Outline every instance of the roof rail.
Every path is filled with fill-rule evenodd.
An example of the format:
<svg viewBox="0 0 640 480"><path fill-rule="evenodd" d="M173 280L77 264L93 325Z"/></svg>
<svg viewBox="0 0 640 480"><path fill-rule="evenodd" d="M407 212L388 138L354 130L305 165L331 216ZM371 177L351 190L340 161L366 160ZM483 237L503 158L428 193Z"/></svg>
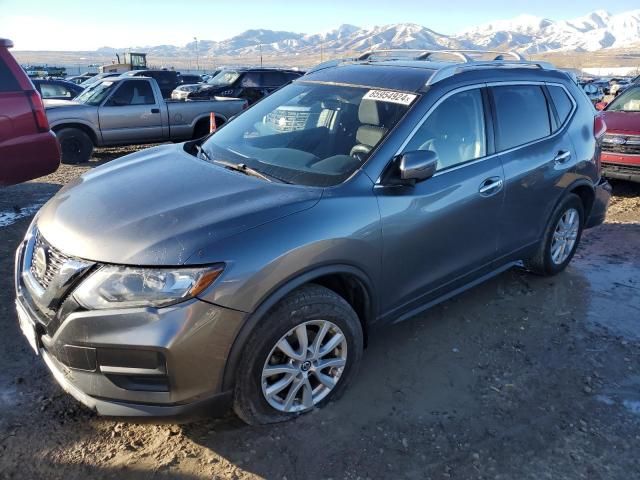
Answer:
<svg viewBox="0 0 640 480"><path fill-rule="evenodd" d="M505 60L507 57L511 57L515 60L520 61L527 61L520 53L512 51L484 50L462 49L447 49L439 50L417 49L380 49L378 50L370 50L365 52L356 58L357 61L363 61L368 60L375 56L393 59L403 58L407 56L415 60L430 60L435 55L443 54L453 56L461 60L466 63L477 61L473 56L488 54L496 54L492 60L499 61Z"/></svg>
<svg viewBox="0 0 640 480"><path fill-rule="evenodd" d="M441 68L434 72L429 79L426 84L428 86L450 77L465 70L469 70L479 68L489 68L498 66L510 68L536 68L544 70L557 70L555 66L547 62L535 62L523 60L508 61L502 60L494 60L492 61L476 61L464 64L455 64Z"/></svg>
<svg viewBox="0 0 640 480"><path fill-rule="evenodd" d="M452 50L437 50L415 49L381 49L377 50L370 50L362 54L355 59L358 61L363 61L372 59L373 57L380 56L381 58L394 59L409 58L415 60L427 60L431 56L435 54L446 54L451 55L462 61L467 62L473 61L473 59L462 51Z"/></svg>
<svg viewBox="0 0 640 480"><path fill-rule="evenodd" d="M511 68L537 68L547 70L558 70L551 64L546 62L528 61L518 52L510 51L486 50L456 49L435 50L417 49L381 49L367 51L356 57L331 60L320 64L308 70L307 74L323 69L339 65L347 62L370 61L377 57L382 59L395 60L405 59L431 61L438 55L449 55L459 60L436 70L426 83L427 87L455 74L468 69L497 67L496 66ZM489 54L494 57L489 59L481 59L477 57Z"/></svg>

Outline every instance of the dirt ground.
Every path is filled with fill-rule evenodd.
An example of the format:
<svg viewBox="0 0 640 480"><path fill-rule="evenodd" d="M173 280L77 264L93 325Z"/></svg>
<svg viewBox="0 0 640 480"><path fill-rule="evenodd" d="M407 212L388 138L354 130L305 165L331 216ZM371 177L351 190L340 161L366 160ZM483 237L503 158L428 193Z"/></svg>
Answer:
<svg viewBox="0 0 640 480"><path fill-rule="evenodd" d="M554 278L542 278L514 269L407 322L374 332L358 378L340 401L286 424L250 428L232 416L184 425L125 423L95 416L59 388L40 359L34 355L19 331L13 305L13 253L37 208L66 182L82 172L130 150L100 150L86 166L64 166L54 174L31 183L0 190L0 408L0 478L37 479L106 478L361 479L398 478L421 479L557 479L561 478L608 479L640 478L640 226L640 186L616 181L607 224L585 233L580 248L568 270Z"/></svg>

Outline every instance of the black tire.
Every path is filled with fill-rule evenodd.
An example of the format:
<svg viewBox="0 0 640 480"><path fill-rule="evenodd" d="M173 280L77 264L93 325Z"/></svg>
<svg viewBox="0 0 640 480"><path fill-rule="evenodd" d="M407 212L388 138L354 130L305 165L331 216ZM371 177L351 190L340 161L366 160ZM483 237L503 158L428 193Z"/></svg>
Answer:
<svg viewBox="0 0 640 480"><path fill-rule="evenodd" d="M570 262L579 244L583 230L585 219L584 207L580 197L574 194L568 194L559 204L554 211L547 226L542 240L535 255L524 261L525 267L534 273L546 276L551 276L563 271ZM557 263L553 261L551 251L554 233L560 220L565 213L572 208L578 212L579 218L578 230L576 240L569 254L563 262Z"/></svg>
<svg viewBox="0 0 640 480"><path fill-rule="evenodd" d="M94 145L89 135L82 130L77 128L64 128L56 132L56 135L62 151L62 163L67 164L76 164L88 162L93 151Z"/></svg>
<svg viewBox="0 0 640 480"><path fill-rule="evenodd" d="M234 390L234 410L241 419L251 425L275 423L289 420L338 398L344 391L357 372L363 351L363 334L361 324L357 315L350 305L340 296L331 290L315 284L308 284L294 291L277 304L260 322L250 336L243 350L243 354L236 373L236 382ZM313 320L323 320L331 322L340 328L347 342L347 351L346 364L337 383L325 398L306 411L295 413L283 412L275 408L268 403L262 391L262 370L272 349L281 338L292 328Z"/></svg>

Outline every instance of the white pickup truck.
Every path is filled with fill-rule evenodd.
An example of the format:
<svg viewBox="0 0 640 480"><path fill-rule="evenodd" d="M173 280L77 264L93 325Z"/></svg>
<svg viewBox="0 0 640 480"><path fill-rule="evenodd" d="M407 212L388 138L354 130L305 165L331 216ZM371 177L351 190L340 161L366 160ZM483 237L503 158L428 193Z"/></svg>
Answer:
<svg viewBox="0 0 640 480"><path fill-rule="evenodd" d="M212 100L178 101L164 100L155 79L143 77L118 77L104 80L88 88L72 101L62 100L44 100L46 113L52 129L55 133L61 146L63 162L73 164L88 161L95 147L188 140L202 137L209 132L210 114L214 113L217 127L248 106L244 99L217 97Z"/></svg>

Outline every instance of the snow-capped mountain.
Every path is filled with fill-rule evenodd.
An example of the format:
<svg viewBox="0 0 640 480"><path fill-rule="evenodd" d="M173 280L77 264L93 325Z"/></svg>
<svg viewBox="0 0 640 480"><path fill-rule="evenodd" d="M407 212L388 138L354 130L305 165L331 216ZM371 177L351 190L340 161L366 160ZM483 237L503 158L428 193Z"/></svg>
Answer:
<svg viewBox="0 0 640 480"><path fill-rule="evenodd" d="M623 48L640 45L640 9L613 15L605 11L596 11L577 19L557 21L525 14L510 20L500 20L476 27L455 35L443 35L423 26L412 23L406 23L362 28L351 25L342 25L336 29L321 33L309 34L261 29L247 31L224 41L201 40L192 42L183 47L169 45L136 47L152 55L167 57L193 55L197 49L201 56L237 56L263 54L284 54L288 55L317 54L321 51L339 53L359 52L371 49L398 48L433 49L461 48L476 49L510 49L525 53L536 53L554 51L594 51L610 47ZM106 47L102 51L112 50Z"/></svg>
<svg viewBox="0 0 640 480"><path fill-rule="evenodd" d="M474 28L454 37L469 47L496 48L509 48L528 53L535 53L559 50L592 51L613 47L624 48L640 41L640 9L611 16L607 11L596 11L586 16L566 21L553 21L549 19L525 15L510 20L494 22Z"/></svg>

